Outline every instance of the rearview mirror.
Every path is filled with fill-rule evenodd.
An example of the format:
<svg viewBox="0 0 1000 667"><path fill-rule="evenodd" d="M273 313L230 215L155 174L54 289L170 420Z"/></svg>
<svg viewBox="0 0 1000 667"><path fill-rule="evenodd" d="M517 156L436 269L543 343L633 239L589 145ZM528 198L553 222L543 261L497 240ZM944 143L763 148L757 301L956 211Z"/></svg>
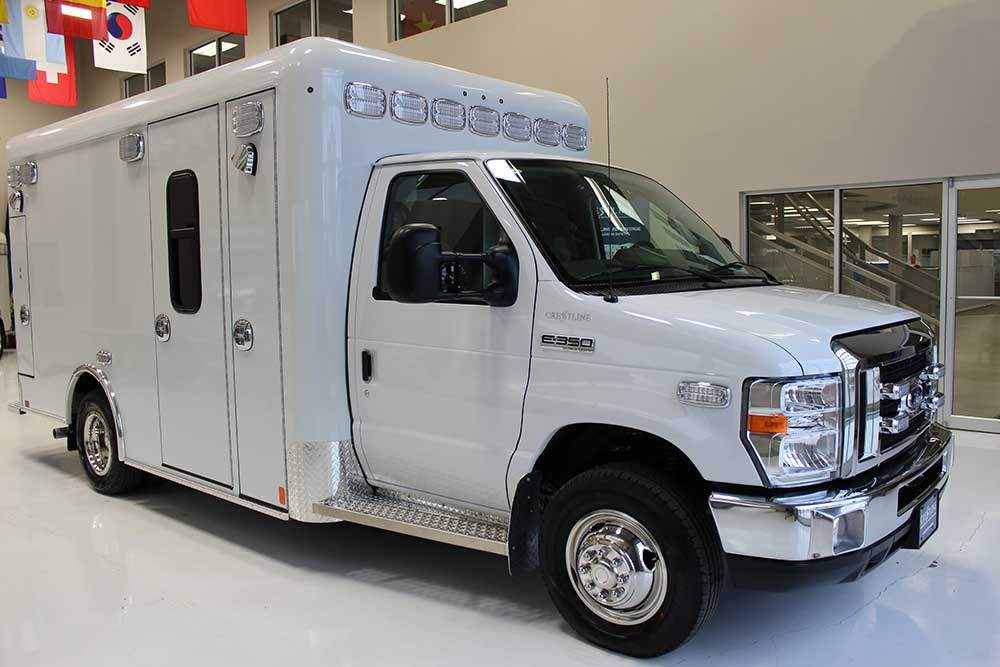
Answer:
<svg viewBox="0 0 1000 667"><path fill-rule="evenodd" d="M441 231L435 225L422 223L413 223L402 226L393 234L388 247L385 290L393 300L405 303L419 303L479 299L492 306L509 306L515 302L517 292L518 264L515 250L509 244L499 244L480 254L446 252L441 250ZM469 285L470 272L477 265L492 270L494 280L486 287Z"/></svg>

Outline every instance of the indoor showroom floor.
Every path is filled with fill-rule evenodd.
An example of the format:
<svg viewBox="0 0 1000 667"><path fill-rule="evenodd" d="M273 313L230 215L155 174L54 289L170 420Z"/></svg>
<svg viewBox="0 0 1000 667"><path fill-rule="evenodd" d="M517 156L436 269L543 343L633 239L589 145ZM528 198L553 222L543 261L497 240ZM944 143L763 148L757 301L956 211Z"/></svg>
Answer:
<svg viewBox="0 0 1000 667"><path fill-rule="evenodd" d="M16 394L14 355L7 352L0 361L0 623L0 665L13 667L255 665L484 665L640 664L583 643L572 633L551 604L538 577L509 579L503 558L349 524L315 525L285 523L165 481L153 484L128 497L104 497L90 491L76 455L50 436L54 423L37 415L18 417L5 409ZM1000 665L1000 535L1000 437L959 432L957 463L942 505L942 527L921 552L902 551L859 582L782 595L727 589L718 613L695 639L674 653L645 664L724 665Z"/></svg>

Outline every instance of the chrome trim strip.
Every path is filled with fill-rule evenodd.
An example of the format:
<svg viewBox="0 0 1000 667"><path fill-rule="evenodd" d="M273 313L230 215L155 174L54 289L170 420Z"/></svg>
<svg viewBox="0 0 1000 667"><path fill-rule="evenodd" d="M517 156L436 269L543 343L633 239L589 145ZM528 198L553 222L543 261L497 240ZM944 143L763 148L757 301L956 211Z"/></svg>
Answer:
<svg viewBox="0 0 1000 667"><path fill-rule="evenodd" d="M119 459L125 460L125 445L126 441L123 420L114 390L105 372L92 364L82 364L75 369L68 383L65 416L62 420L69 425L72 420L72 406L73 396L77 383L83 375L88 374L94 377L103 389L114 417L118 441Z"/></svg>
<svg viewBox="0 0 1000 667"><path fill-rule="evenodd" d="M223 491L188 478L176 473L161 468L123 459L125 464L156 476L164 478L182 485L241 506L246 507L279 519L289 520L288 514Z"/></svg>

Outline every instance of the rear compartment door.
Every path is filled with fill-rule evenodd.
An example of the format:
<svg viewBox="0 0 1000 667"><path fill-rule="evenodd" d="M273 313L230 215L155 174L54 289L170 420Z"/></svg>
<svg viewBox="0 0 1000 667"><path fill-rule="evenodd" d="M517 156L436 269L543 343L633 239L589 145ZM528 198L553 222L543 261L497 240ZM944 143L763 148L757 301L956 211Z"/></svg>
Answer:
<svg viewBox="0 0 1000 667"><path fill-rule="evenodd" d="M34 356L32 336L27 236L27 221L25 216L17 216L9 218L10 236L8 249L13 280L13 288L14 324L16 339L18 373L24 375L34 377Z"/></svg>
<svg viewBox="0 0 1000 667"><path fill-rule="evenodd" d="M227 126L227 154L232 157L225 167L228 189L228 213L232 307L230 329L235 387L236 440L238 456L239 488L241 495L278 507L286 507L286 469L283 424L283 400L280 350L276 197L274 92L267 91L227 103L226 119L237 121Z"/></svg>
<svg viewBox="0 0 1000 667"><path fill-rule="evenodd" d="M213 106L149 125L149 174L154 306L147 335L156 337L156 359L161 428L162 459L165 466L232 489L233 471L230 443L229 403L225 347L228 338L224 304L223 257L221 206L219 107Z"/></svg>

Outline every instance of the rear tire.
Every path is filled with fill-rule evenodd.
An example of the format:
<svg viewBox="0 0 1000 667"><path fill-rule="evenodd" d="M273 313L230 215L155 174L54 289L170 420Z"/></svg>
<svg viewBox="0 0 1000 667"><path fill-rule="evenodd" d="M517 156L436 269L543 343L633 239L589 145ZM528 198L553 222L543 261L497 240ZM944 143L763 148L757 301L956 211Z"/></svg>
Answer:
<svg viewBox="0 0 1000 667"><path fill-rule="evenodd" d="M81 399L74 421L74 436L82 465L92 487L100 493L108 495L122 494L136 489L144 480L144 472L123 464L119 457L117 433L114 419L103 392L93 389Z"/></svg>
<svg viewBox="0 0 1000 667"><path fill-rule="evenodd" d="M1 318L0 321L0 355L1 357L6 348L6 333L4 324Z"/></svg>
<svg viewBox="0 0 1000 667"><path fill-rule="evenodd" d="M614 651L636 657L653 657L671 651L690 639L708 620L717 606L725 577L724 556L708 509L657 470L643 466L622 465L597 468L582 473L557 490L545 510L541 534L542 572L552 600L570 626L588 641Z"/></svg>

